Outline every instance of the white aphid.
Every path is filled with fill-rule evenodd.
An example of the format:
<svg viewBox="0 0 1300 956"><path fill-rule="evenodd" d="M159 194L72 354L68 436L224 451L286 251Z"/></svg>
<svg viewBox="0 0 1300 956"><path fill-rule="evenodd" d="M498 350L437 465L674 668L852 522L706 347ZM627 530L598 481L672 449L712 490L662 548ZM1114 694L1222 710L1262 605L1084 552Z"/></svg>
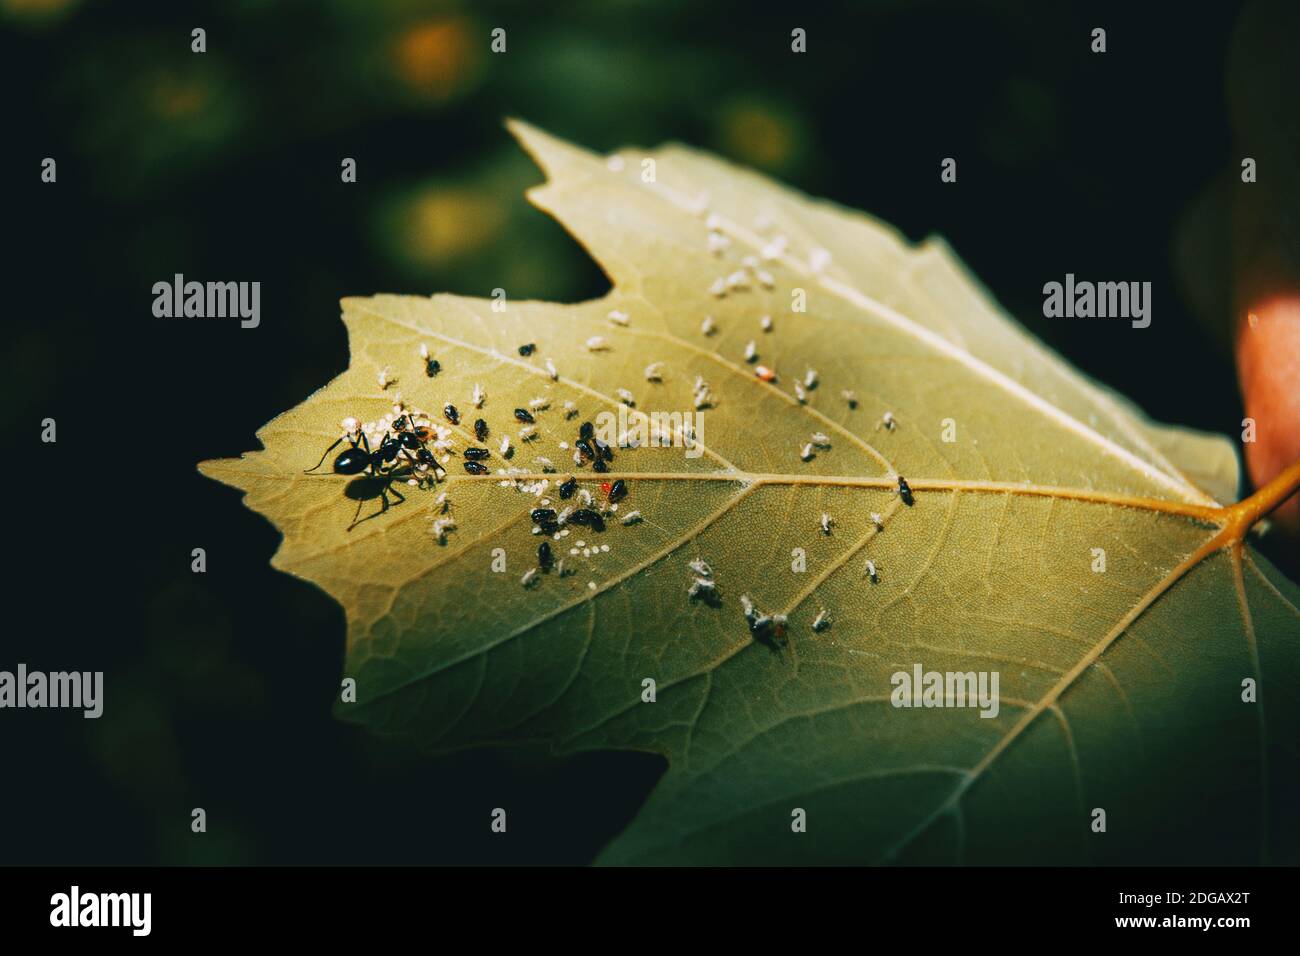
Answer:
<svg viewBox="0 0 1300 956"><path fill-rule="evenodd" d="M590 506L593 499L591 492L585 488L580 488L578 491L578 497L584 506Z"/></svg>
<svg viewBox="0 0 1300 956"><path fill-rule="evenodd" d="M760 318L760 327L765 332L770 332L773 327L773 321L770 315L765 315Z"/></svg>
<svg viewBox="0 0 1300 956"><path fill-rule="evenodd" d="M557 516L556 523L561 526L565 524L573 509L571 506L565 506Z"/></svg>
<svg viewBox="0 0 1300 956"><path fill-rule="evenodd" d="M727 289L727 283L725 278L719 276L709 287L709 293L715 297L720 298L726 295Z"/></svg>
<svg viewBox="0 0 1300 956"><path fill-rule="evenodd" d="M570 400L566 400L563 404L563 409L566 419L574 418L577 415L579 410L576 404Z"/></svg>
<svg viewBox="0 0 1300 956"><path fill-rule="evenodd" d="M551 460L543 456L537 456L534 460L534 464L538 465L546 472L555 472L555 467Z"/></svg>
<svg viewBox="0 0 1300 956"><path fill-rule="evenodd" d="M811 251L809 257L809 265L812 271L820 273L825 270L831 261L831 254L828 250L821 248L816 248Z"/></svg>
<svg viewBox="0 0 1300 956"><path fill-rule="evenodd" d="M389 368L387 366L379 370L377 377L377 381L381 390L386 390L389 384L397 380L389 377Z"/></svg>
<svg viewBox="0 0 1300 956"><path fill-rule="evenodd" d="M745 360L751 363L757 360L758 356L756 342L752 340L747 343L745 350Z"/></svg>
<svg viewBox="0 0 1300 956"><path fill-rule="evenodd" d="M812 444L808 442L803 448L800 453L801 459L806 462L811 460L815 457Z"/></svg>
<svg viewBox="0 0 1300 956"><path fill-rule="evenodd" d="M812 444L819 448L825 449L830 448L831 443L829 437L823 433L816 432L811 435Z"/></svg>
<svg viewBox="0 0 1300 956"><path fill-rule="evenodd" d="M882 514L873 512L870 515L870 519L877 529L878 530L883 530L884 524Z"/></svg>
<svg viewBox="0 0 1300 956"><path fill-rule="evenodd" d="M694 598L702 594L712 593L716 591L716 585L712 580L705 578L696 578L691 585L688 591L688 597Z"/></svg>
<svg viewBox="0 0 1300 956"><path fill-rule="evenodd" d="M612 310L606 315L611 321L621 326L628 326L630 319L628 313L620 310Z"/></svg>
<svg viewBox="0 0 1300 956"><path fill-rule="evenodd" d="M801 403L806 403L808 397L807 392L802 385L797 382L794 383L794 388L797 400Z"/></svg>
<svg viewBox="0 0 1300 956"><path fill-rule="evenodd" d="M897 426L897 422L894 415L891 411L886 411L882 416L879 427L882 427L889 431L893 431Z"/></svg>
<svg viewBox="0 0 1300 956"><path fill-rule="evenodd" d="M502 437L499 453L504 457L508 457L511 453L511 443L508 435Z"/></svg>
<svg viewBox="0 0 1300 956"><path fill-rule="evenodd" d="M755 276L759 283L766 289L772 289L775 285L775 280L771 273L761 269L756 272Z"/></svg>
<svg viewBox="0 0 1300 956"><path fill-rule="evenodd" d="M855 408L857 404L857 398L856 393L852 390L846 389L841 391L841 397L849 404L850 408Z"/></svg>
<svg viewBox="0 0 1300 956"><path fill-rule="evenodd" d="M600 351L607 350L608 346L605 340L602 336L592 336L585 341L585 348L589 351Z"/></svg>
<svg viewBox="0 0 1300 956"><path fill-rule="evenodd" d="M707 248L708 252L716 256L721 254L724 250L730 246L731 240L726 236L717 232L709 232L707 239Z"/></svg>
<svg viewBox="0 0 1300 956"><path fill-rule="evenodd" d="M552 380L558 380L559 376L555 366L551 359L547 358L545 362L545 366L548 373Z"/></svg>
<svg viewBox="0 0 1300 956"><path fill-rule="evenodd" d="M743 271L735 271L726 278L726 286L728 290L743 290L749 288L750 279L747 273Z"/></svg>
<svg viewBox="0 0 1300 956"><path fill-rule="evenodd" d="M878 580L878 572L873 560L867 559L864 566L864 575L870 578L870 580L875 584Z"/></svg>
<svg viewBox="0 0 1300 956"><path fill-rule="evenodd" d="M622 403L630 407L635 406L635 398L632 392L624 388L616 388L616 394Z"/></svg>
<svg viewBox="0 0 1300 956"><path fill-rule="evenodd" d="M529 401L529 408L533 410L543 410L549 408L550 404L549 399L538 397Z"/></svg>
<svg viewBox="0 0 1300 956"><path fill-rule="evenodd" d="M419 347L418 353L421 359L426 361L429 357L429 350L427 344L421 343Z"/></svg>
<svg viewBox="0 0 1300 956"><path fill-rule="evenodd" d="M817 615L812 623L812 630L819 633L830 626L830 619L829 612L823 608Z"/></svg>
<svg viewBox="0 0 1300 956"><path fill-rule="evenodd" d="M436 508L445 513L449 510L450 504L447 492L442 492L437 497L434 504Z"/></svg>
<svg viewBox="0 0 1300 956"><path fill-rule="evenodd" d="M455 520L449 517L436 518L432 524L431 531L434 538L441 542L445 537L448 532L456 529L457 525Z"/></svg>
<svg viewBox="0 0 1300 956"><path fill-rule="evenodd" d="M787 237L783 235L776 235L769 242L765 244L761 251L761 256L764 260L769 261L779 258L784 252L787 247L788 243Z"/></svg>
<svg viewBox="0 0 1300 956"><path fill-rule="evenodd" d="M756 609L751 599L746 595L741 595L739 599L745 618L753 623L757 615Z"/></svg>
<svg viewBox="0 0 1300 956"><path fill-rule="evenodd" d="M713 398L711 393L707 387L703 389L696 391L693 397L694 408L697 410L702 410L713 406Z"/></svg>
<svg viewBox="0 0 1300 956"><path fill-rule="evenodd" d="M341 421L341 426L346 437L354 436L361 430L361 425L355 417L348 416Z"/></svg>
<svg viewBox="0 0 1300 956"><path fill-rule="evenodd" d="M716 330L716 324L714 318L711 316L706 316L701 323L701 331L703 335L708 336L712 335Z"/></svg>
<svg viewBox="0 0 1300 956"><path fill-rule="evenodd" d="M816 387L818 383L818 373L813 368L808 368L805 374L804 380L804 384L807 388L811 389Z"/></svg>
<svg viewBox="0 0 1300 956"><path fill-rule="evenodd" d="M629 525L637 523L643 519L640 511L632 511L622 516L621 521L622 525Z"/></svg>
<svg viewBox="0 0 1300 956"><path fill-rule="evenodd" d="M712 577L713 572L710 566L702 558L696 558L688 563L688 567L695 575L706 577Z"/></svg>
<svg viewBox="0 0 1300 956"><path fill-rule="evenodd" d="M520 582L523 587L527 588L533 585L537 579L539 573L539 569L535 567L530 569L521 577Z"/></svg>
<svg viewBox="0 0 1300 956"><path fill-rule="evenodd" d="M518 436L520 441L529 441L535 438L536 434L536 427L532 425L524 425L519 431L519 435Z"/></svg>
<svg viewBox="0 0 1300 956"><path fill-rule="evenodd" d="M834 519L827 513L823 512L820 519L820 527L823 533L827 535L831 534L831 529L834 523Z"/></svg>
<svg viewBox="0 0 1300 956"><path fill-rule="evenodd" d="M647 366L644 371L645 380L649 382L662 382L662 369L665 363L661 361L656 361Z"/></svg>

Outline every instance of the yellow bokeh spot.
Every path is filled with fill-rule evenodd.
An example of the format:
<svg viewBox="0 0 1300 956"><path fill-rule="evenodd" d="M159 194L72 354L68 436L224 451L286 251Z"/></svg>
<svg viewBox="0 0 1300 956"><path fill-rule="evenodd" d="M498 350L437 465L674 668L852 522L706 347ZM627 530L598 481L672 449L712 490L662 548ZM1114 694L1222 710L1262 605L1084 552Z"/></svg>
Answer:
<svg viewBox="0 0 1300 956"><path fill-rule="evenodd" d="M151 104L155 113L167 119L179 119L194 115L200 112L208 101L208 92L205 86L199 83L180 80L171 76L159 78L154 84L150 92Z"/></svg>
<svg viewBox="0 0 1300 956"><path fill-rule="evenodd" d="M81 0L0 0L0 9L5 15L14 19L46 20L65 15L78 5Z"/></svg>
<svg viewBox="0 0 1300 956"><path fill-rule="evenodd" d="M472 43L468 24L459 18L421 22L407 29L395 42L394 61L400 79L409 90L430 100L445 101L466 87L477 73L479 58L477 49Z"/></svg>
<svg viewBox="0 0 1300 956"><path fill-rule="evenodd" d="M758 105L746 104L729 109L722 115L721 136L725 150L740 159L768 169L780 169L788 164L795 150L794 133L789 122L777 113Z"/></svg>
<svg viewBox="0 0 1300 956"><path fill-rule="evenodd" d="M403 257L424 264L435 264L474 252L491 244L497 237L505 221L505 211L491 198L463 189L438 189L426 191L415 197L401 213L398 240Z"/></svg>

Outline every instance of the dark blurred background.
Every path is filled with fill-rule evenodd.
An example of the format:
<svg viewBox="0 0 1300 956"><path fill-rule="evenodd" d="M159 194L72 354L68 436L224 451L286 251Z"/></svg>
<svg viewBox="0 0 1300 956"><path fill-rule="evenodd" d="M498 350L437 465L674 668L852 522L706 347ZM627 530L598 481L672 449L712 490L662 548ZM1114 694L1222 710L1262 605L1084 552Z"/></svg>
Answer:
<svg viewBox="0 0 1300 956"><path fill-rule="evenodd" d="M600 753L560 762L509 750L428 759L333 720L343 653L343 613L327 596L268 567L278 536L229 489L199 477L194 464L254 447L254 430L344 369L348 354L337 302L345 294L449 292L572 301L603 294L607 281L570 238L521 194L541 177L501 126L513 114L596 150L682 140L891 222L914 239L941 233L1014 316L1085 371L1130 396L1158 419L1237 436L1242 415L1225 326L1201 323L1177 278L1179 228L1198 193L1236 163L1225 96L1225 62L1238 5L1209 4L1171 14L1163 5L919 2L776 5L671 1L550 4L229 0L213 3L0 0L0 59L5 95L5 435L17 458L6 471L7 611L0 668L106 670L106 715L96 722L62 711L0 713L0 863L586 863L634 814L663 768L657 757ZM1139 333L1123 322L1044 321L1041 286L1064 275L1153 282L1154 324ZM195 278L262 281L262 326L153 318L151 285L178 271ZM509 837L490 836L487 813L498 805L511 811ZM958 158L959 184L940 184L939 160ZM190 834L190 808L207 809L208 834ZM1089 53L1091 28L1107 28L1108 53ZM790 53L790 30L807 29L808 54ZM45 416L58 420L57 445L37 439ZM341 158L356 158L359 182L340 183ZM191 548L207 549L208 573L190 573ZM57 185L40 183L40 161L57 159ZM190 53L192 28L207 29L207 53ZM490 53L490 31L507 30L507 53ZM1216 268L1213 242L1196 272Z"/></svg>

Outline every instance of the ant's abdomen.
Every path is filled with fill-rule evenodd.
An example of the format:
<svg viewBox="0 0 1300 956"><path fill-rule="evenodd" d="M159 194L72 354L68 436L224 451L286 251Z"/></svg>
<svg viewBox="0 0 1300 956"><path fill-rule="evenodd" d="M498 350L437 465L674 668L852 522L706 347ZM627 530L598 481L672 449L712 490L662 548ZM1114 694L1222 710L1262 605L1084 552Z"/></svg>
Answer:
<svg viewBox="0 0 1300 956"><path fill-rule="evenodd" d="M333 469L335 473L343 475L354 475L364 471L370 462L370 456L364 451L358 448L351 448L338 455L333 464Z"/></svg>

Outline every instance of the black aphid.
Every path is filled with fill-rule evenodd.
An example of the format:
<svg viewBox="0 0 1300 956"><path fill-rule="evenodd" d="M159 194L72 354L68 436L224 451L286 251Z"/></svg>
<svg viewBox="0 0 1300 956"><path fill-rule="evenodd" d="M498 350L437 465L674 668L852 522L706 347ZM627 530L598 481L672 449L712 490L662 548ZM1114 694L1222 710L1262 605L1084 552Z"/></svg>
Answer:
<svg viewBox="0 0 1300 956"><path fill-rule="evenodd" d="M558 492L561 499L566 500L572 497L575 493L578 487L578 483L575 478L570 477L559 486Z"/></svg>
<svg viewBox="0 0 1300 956"><path fill-rule="evenodd" d="M455 406L451 404L447 404L444 408L444 415L451 424L456 425L459 423L460 416L459 412Z"/></svg>
<svg viewBox="0 0 1300 956"><path fill-rule="evenodd" d="M544 570L548 570L552 567L553 561L552 549L548 542L544 541L538 545L538 566Z"/></svg>
<svg viewBox="0 0 1300 956"><path fill-rule="evenodd" d="M613 455L612 450L608 444L599 439L595 439L593 443L596 452L595 457L608 462L613 460Z"/></svg>
<svg viewBox="0 0 1300 956"><path fill-rule="evenodd" d="M535 344L530 343L519 346L518 351L519 355L525 357L529 356L535 351Z"/></svg>
<svg viewBox="0 0 1300 956"><path fill-rule="evenodd" d="M472 475L485 475L489 473L489 469L478 461L466 460L463 464L465 471Z"/></svg>
<svg viewBox="0 0 1300 956"><path fill-rule="evenodd" d="M592 446L588 440L579 438L575 443L576 448L586 459L596 459L596 454Z"/></svg>
<svg viewBox="0 0 1300 956"><path fill-rule="evenodd" d="M534 523L540 524L553 523L556 519L557 515L555 509L543 508L538 508L531 511L531 518Z"/></svg>
<svg viewBox="0 0 1300 956"><path fill-rule="evenodd" d="M516 408L513 413L518 422L531 424L535 422L535 418L528 409Z"/></svg>
<svg viewBox="0 0 1300 956"><path fill-rule="evenodd" d="M914 503L912 491L905 478L899 475L898 481L899 491L899 495L904 504L911 507Z"/></svg>
<svg viewBox="0 0 1300 956"><path fill-rule="evenodd" d="M594 428L591 422L583 422L580 428L580 439L589 440L594 436Z"/></svg>
<svg viewBox="0 0 1300 956"><path fill-rule="evenodd" d="M471 446L466 448L463 453L466 459L474 461L480 461L490 456L490 451L486 449Z"/></svg>
<svg viewBox="0 0 1300 956"><path fill-rule="evenodd" d="M598 473L605 473L609 471L609 466L604 460L598 459L592 465L594 471Z"/></svg>
<svg viewBox="0 0 1300 956"><path fill-rule="evenodd" d="M474 422L474 432L478 440L482 441L486 440L489 431L487 423L484 419L480 418Z"/></svg>
<svg viewBox="0 0 1300 956"><path fill-rule="evenodd" d="M609 492L608 499L612 504L620 501L627 496L627 488L624 479L618 479L613 484Z"/></svg>
<svg viewBox="0 0 1300 956"><path fill-rule="evenodd" d="M426 372L427 376L432 378L441 371L441 366L438 360L431 358L426 361Z"/></svg>
<svg viewBox="0 0 1300 956"><path fill-rule="evenodd" d="M591 527L594 530L599 532L605 529L604 521L601 515L597 512L591 509L582 508L575 511L568 517L568 523Z"/></svg>

